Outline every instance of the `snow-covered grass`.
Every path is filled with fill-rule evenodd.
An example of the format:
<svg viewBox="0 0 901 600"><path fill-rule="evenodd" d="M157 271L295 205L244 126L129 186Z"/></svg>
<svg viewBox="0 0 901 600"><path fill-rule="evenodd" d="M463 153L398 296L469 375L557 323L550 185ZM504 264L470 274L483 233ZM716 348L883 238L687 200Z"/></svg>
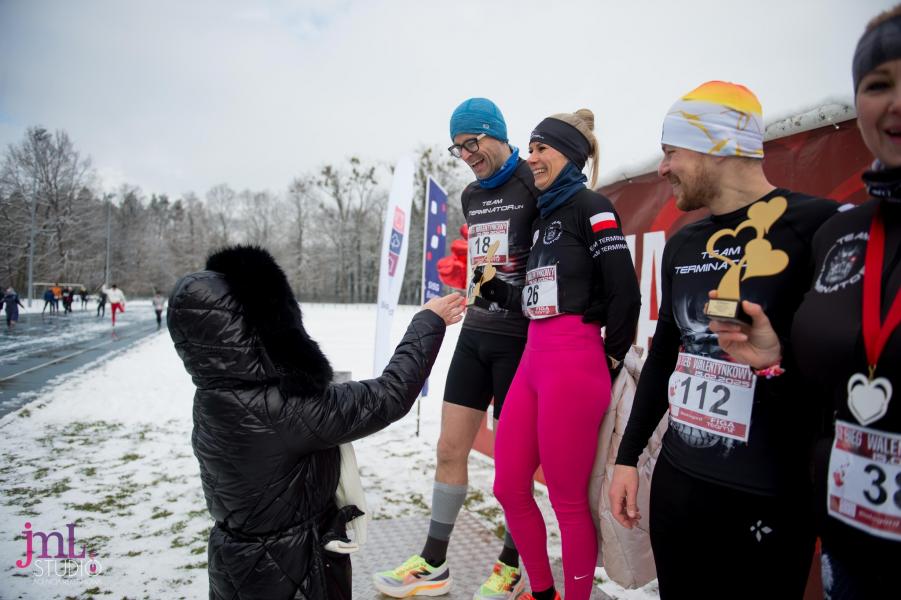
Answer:
<svg viewBox="0 0 901 600"><path fill-rule="evenodd" d="M1 598L198 598L207 596L206 539L211 523L203 498L197 464L190 445L192 386L165 330L133 346L115 358L87 366L53 381L27 406L0 419L0 564L2 572ZM389 428L355 444L370 511L375 520L414 515L428 516L445 376L460 326L450 328L431 377L429 397L421 400L419 415L420 436L416 438L417 408ZM304 305L305 324L327 353L336 371L349 371L353 380L371 377L375 311L372 305ZM77 553L82 543L95 552L100 575L57 576L65 570L63 561L40 560L25 569L16 568L15 562L24 558L26 521L32 531L66 533L67 524L76 523ZM464 507L490 529L503 532L503 515L492 494L493 463L474 452L470 462L470 494ZM543 486L536 491L549 528L551 556L560 556L560 536ZM400 306L395 315L393 337L398 341L417 308ZM601 587L613 597L643 599L655 597L646 591L624 592L609 582Z"/></svg>

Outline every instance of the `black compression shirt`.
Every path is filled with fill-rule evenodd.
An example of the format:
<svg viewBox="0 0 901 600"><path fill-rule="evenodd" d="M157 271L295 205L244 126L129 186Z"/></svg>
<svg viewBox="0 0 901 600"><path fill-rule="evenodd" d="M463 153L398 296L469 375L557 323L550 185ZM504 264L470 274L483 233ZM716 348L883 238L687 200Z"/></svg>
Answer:
<svg viewBox="0 0 901 600"><path fill-rule="evenodd" d="M584 315L590 308L601 326L606 326L605 353L618 360L623 359L634 339L640 306L640 292L630 253L621 229L619 219L610 201L598 193L586 189L577 193L566 203L545 217L540 217L535 221L534 242L528 262L527 280L522 298L523 310L533 318L565 313ZM549 281L553 276L556 282L554 298L548 298L544 288L538 289L537 280Z"/></svg>
<svg viewBox="0 0 901 600"><path fill-rule="evenodd" d="M848 405L848 381L856 373L867 374L867 359L861 330L863 269L871 221L877 205L881 202L886 238L882 278L881 319L885 319L889 306L901 288L901 201L871 200L863 205L835 216L821 228L814 240L815 266L813 283L796 315L791 334L798 363L806 385L824 404L832 418L859 426ZM870 535L829 516L823 538L829 542L830 551L858 554L864 551L864 557L880 557L880 563L888 564L893 555L895 567L901 560L901 544ZM874 376L889 379L894 391L885 415L866 426L870 429L897 434L901 433L901 326L888 340L880 357ZM864 476L867 483L865 488L872 498L884 497L883 505L893 503L901 509L901 482L887 480L878 483L879 472L871 468L871 473ZM818 459L817 469L821 482L835 475L827 472L829 454L825 452ZM825 511L826 504L825 489L820 489L818 503Z"/></svg>
<svg viewBox="0 0 901 600"><path fill-rule="evenodd" d="M509 180L498 188L486 189L473 182L463 192L461 198L463 211L469 230L469 259L472 267L482 265L489 248L494 241L500 241L493 261L497 269L496 276L499 280L519 288L523 287L527 259L531 242L532 223L538 214L537 205L538 190L534 187L534 179L526 162L521 159ZM525 338L528 322L519 310L504 310L495 303L488 309L473 305L467 309L463 328Z"/></svg>
<svg viewBox="0 0 901 600"><path fill-rule="evenodd" d="M801 484L815 430L808 408L813 399L799 389L797 368L793 367L787 342L793 314L806 290L812 269L811 242L816 229L835 212L838 204L778 188L751 205L727 214L710 216L684 227L666 243L662 260L661 302L655 334L637 389L632 411L617 457L617 464L635 465L653 430L668 408L668 384L680 352L729 361L708 328L709 319L702 313L710 291L717 288L729 264L706 253L706 244L711 235L725 228L733 229L748 219L748 212L753 206L783 195L788 201L787 209L765 235L773 248L788 253L789 265L778 275L748 278L740 284L742 298L761 304L783 342L783 375L771 379L757 378L751 413L749 438L746 443L672 421L665 435L662 456L690 475L753 493L772 494ZM742 256L746 243L755 237L755 230L747 227L735 237L721 238L715 247L716 252L737 262Z"/></svg>

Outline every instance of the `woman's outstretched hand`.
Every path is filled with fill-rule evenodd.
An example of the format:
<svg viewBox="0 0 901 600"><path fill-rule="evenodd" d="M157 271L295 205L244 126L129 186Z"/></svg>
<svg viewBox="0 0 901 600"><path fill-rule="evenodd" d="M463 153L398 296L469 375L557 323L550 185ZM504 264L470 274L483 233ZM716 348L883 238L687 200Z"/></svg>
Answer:
<svg viewBox="0 0 901 600"><path fill-rule="evenodd" d="M465 300L461 294L454 292L442 297L436 297L431 299L423 305L423 309L431 310L444 320L445 324L449 326L460 321L462 319L465 306Z"/></svg>

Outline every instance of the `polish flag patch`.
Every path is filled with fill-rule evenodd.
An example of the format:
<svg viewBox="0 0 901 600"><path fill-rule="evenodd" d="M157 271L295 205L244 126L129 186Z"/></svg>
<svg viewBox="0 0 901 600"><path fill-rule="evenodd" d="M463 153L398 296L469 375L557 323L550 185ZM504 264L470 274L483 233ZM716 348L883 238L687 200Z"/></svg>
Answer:
<svg viewBox="0 0 901 600"><path fill-rule="evenodd" d="M618 227L614 214L611 212L603 212L593 215L590 219L591 228L594 233L597 233L603 230Z"/></svg>

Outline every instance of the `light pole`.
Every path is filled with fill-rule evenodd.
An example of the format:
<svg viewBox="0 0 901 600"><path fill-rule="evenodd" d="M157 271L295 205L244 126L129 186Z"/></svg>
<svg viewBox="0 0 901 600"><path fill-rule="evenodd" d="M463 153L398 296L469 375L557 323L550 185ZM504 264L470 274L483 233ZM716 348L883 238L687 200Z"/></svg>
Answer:
<svg viewBox="0 0 901 600"><path fill-rule="evenodd" d="M28 307L31 308L33 299L33 267L34 255L35 233L36 209L37 198L36 195L36 189L33 189L30 211L29 253L28 260Z"/></svg>
<svg viewBox="0 0 901 600"><path fill-rule="evenodd" d="M113 194L107 194L103 195L107 205L106 243L106 255L105 274L104 287L109 285L110 281L110 252L111 238L110 234L111 230L111 201Z"/></svg>

